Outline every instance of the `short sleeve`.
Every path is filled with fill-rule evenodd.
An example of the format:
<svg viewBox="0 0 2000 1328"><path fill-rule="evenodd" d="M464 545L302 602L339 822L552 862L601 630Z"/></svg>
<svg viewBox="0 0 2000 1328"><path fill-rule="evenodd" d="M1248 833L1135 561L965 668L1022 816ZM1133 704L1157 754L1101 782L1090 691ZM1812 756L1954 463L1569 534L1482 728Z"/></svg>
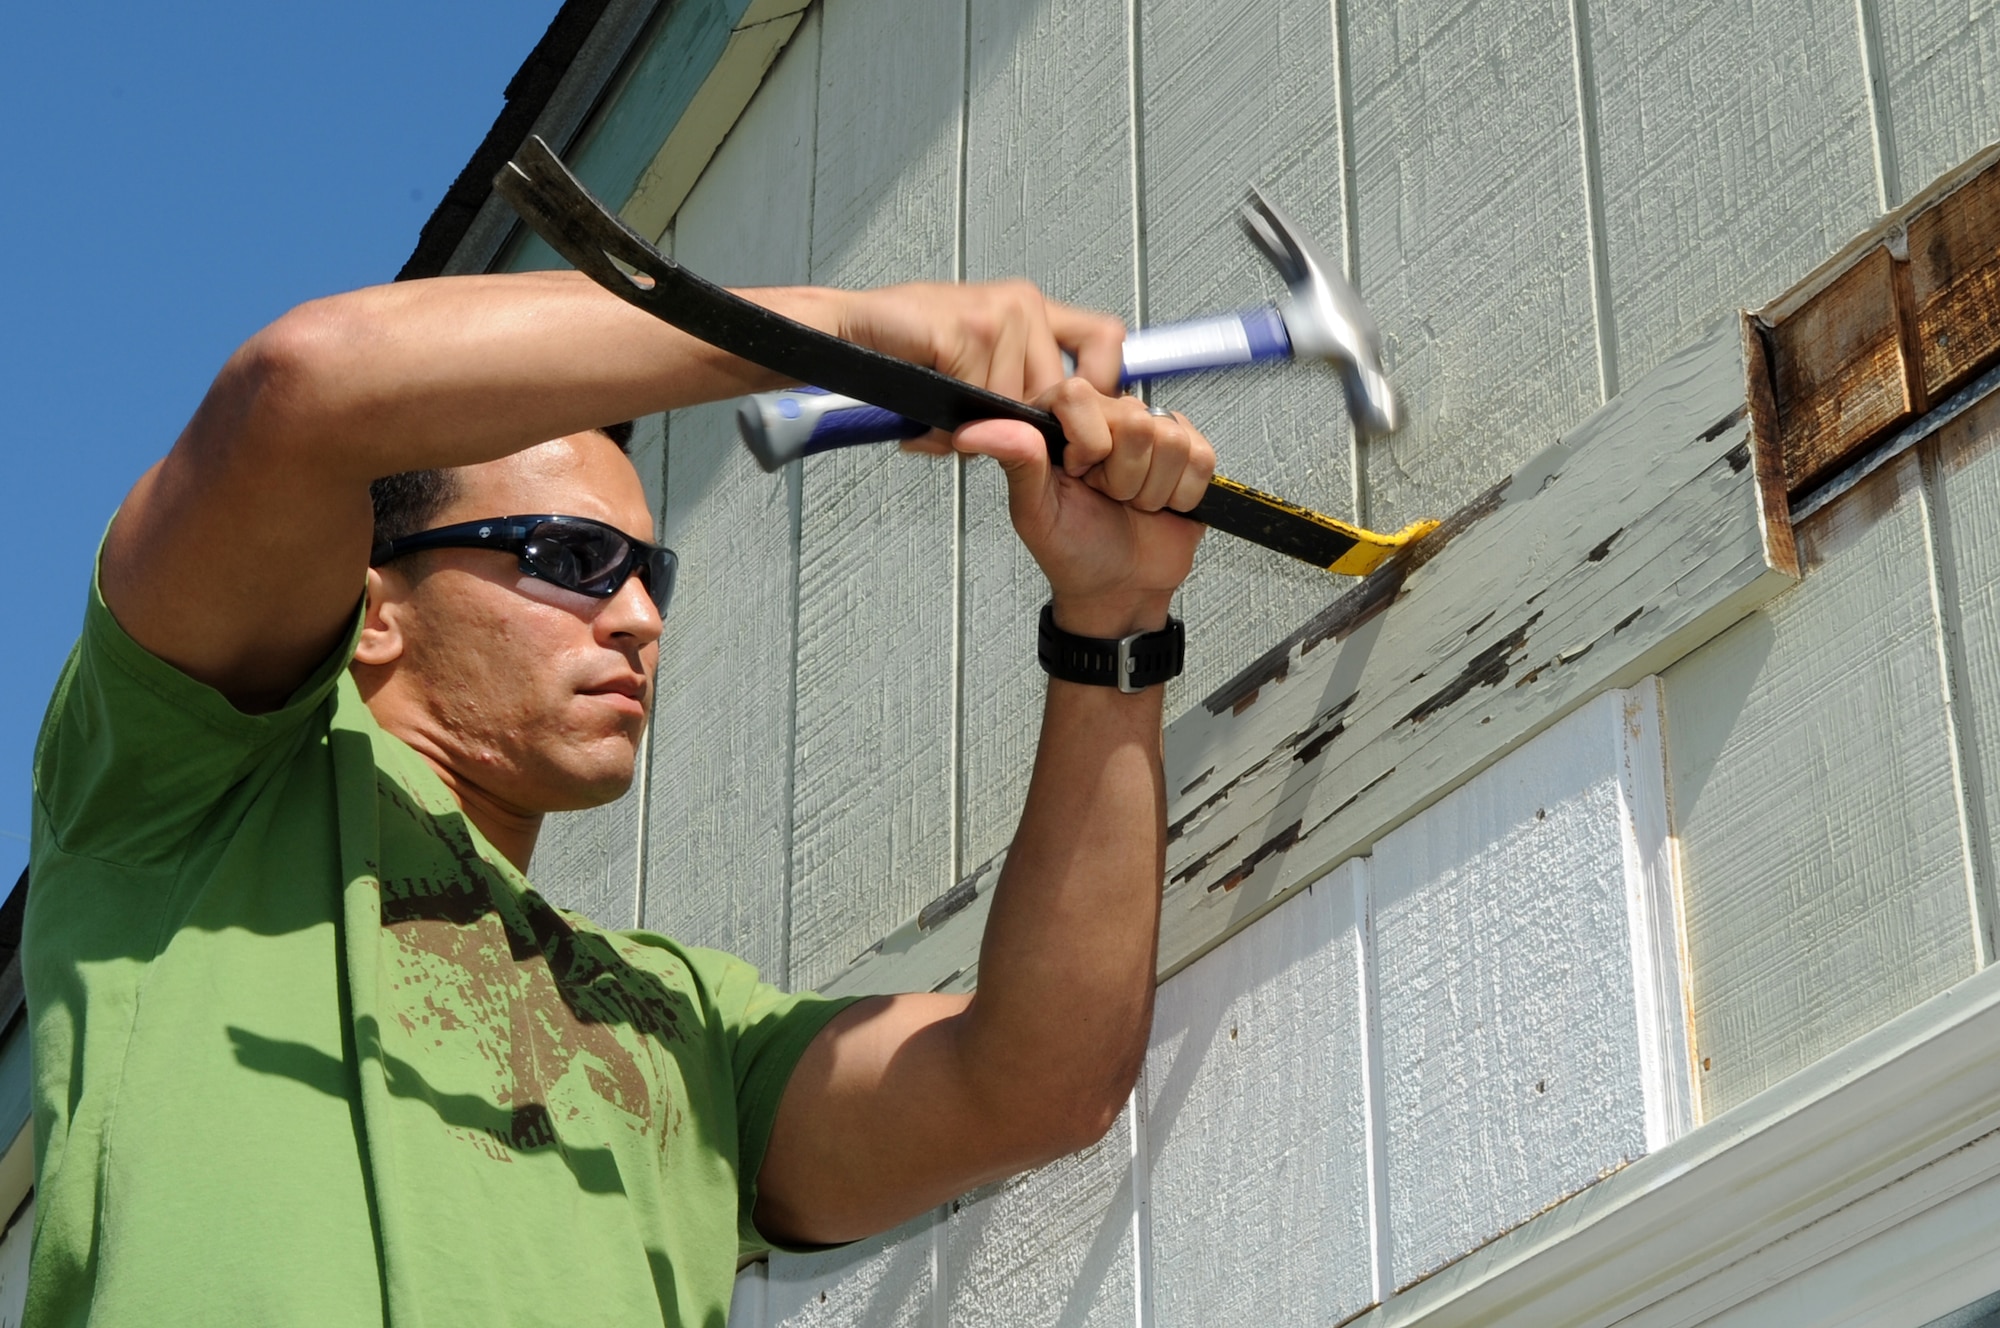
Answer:
<svg viewBox="0 0 2000 1328"><path fill-rule="evenodd" d="M782 1097L796 1066L813 1039L840 1012L860 997L828 998L811 993L789 994L759 980L756 967L724 952L681 946L682 956L712 1000L720 1030L726 1038L734 1074L738 1119L739 1236L747 1252L771 1248L773 1243L755 1229L753 1217L757 1199L757 1181Z"/></svg>
<svg viewBox="0 0 2000 1328"><path fill-rule="evenodd" d="M94 576L81 635L63 669L43 721L33 763L39 825L63 854L142 868L174 858L219 799L301 735L311 717L328 703L358 640L359 613L349 634L280 710L252 715L236 709L223 695L148 652L127 634L106 606Z"/></svg>

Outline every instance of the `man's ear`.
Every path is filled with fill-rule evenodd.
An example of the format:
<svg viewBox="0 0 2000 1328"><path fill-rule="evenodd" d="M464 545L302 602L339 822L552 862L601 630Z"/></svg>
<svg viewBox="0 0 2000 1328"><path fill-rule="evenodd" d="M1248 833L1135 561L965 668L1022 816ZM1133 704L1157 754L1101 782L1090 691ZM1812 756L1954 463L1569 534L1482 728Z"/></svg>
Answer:
<svg viewBox="0 0 2000 1328"><path fill-rule="evenodd" d="M386 666L394 663L404 652L403 620L408 608L409 585L403 576L387 576L381 568L370 567L366 575L366 614L354 655L355 663L371 666Z"/></svg>

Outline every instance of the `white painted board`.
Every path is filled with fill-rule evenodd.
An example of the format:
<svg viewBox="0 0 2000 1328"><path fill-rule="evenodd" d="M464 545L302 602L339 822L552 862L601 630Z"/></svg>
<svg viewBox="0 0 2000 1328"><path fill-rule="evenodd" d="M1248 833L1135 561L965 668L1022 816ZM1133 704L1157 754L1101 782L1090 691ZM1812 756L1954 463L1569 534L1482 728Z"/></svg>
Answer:
<svg viewBox="0 0 2000 1328"><path fill-rule="evenodd" d="M883 1235L830 1250L808 1254L771 1253L765 1287L768 1328L934 1328L933 1307L936 1213L928 1213Z"/></svg>
<svg viewBox="0 0 2000 1328"><path fill-rule="evenodd" d="M1579 120L1566 0L1421 0L1417 3L1347 6L1353 97L1354 190L1360 283L1384 332L1387 370L1398 391L1405 421L1397 433L1366 448L1368 518L1379 529L1451 514L1580 421L1600 404Z"/></svg>
<svg viewBox="0 0 2000 1328"><path fill-rule="evenodd" d="M1372 1303L1368 1127L1364 1088L1356 863L1319 880L1161 985L1144 1076L1154 1322L1162 1328L1254 1328L1277 1323L1339 1323Z"/></svg>
<svg viewBox="0 0 2000 1328"><path fill-rule="evenodd" d="M953 883L955 806L958 468L954 461L904 456L890 447L847 449L805 461L801 500L790 981L804 987L823 981ZM813 184L811 278L823 284L854 286L918 279L950 279L957 273L959 126L963 95L964 8L921 0L829 0L822 9L819 109Z"/></svg>
<svg viewBox="0 0 2000 1328"><path fill-rule="evenodd" d="M955 1328L1128 1328L1138 1322L1137 1230L1134 1218L1134 1122L1130 1103L1102 1141L1047 1166L984 1188L949 1204L944 1231L944 1264L948 1298L947 1321Z"/></svg>
<svg viewBox="0 0 2000 1328"><path fill-rule="evenodd" d="M1281 294L1283 285L1240 230L1236 217L1249 186L1260 186L1307 229L1337 265L1346 245L1333 21L1327 4L1304 0L1151 0L1139 6L1138 167L1144 226L1144 320L1148 325L1248 308ZM1353 515L1351 439L1341 392L1329 369L1281 365L1164 381L1152 388L1150 400L1187 414L1216 444L1222 474L1333 515ZM1341 589L1327 573L1225 537L1207 538L1177 608L1190 625L1187 672L1169 691L1168 714L1177 713L1232 675Z"/></svg>
<svg viewBox="0 0 2000 1328"><path fill-rule="evenodd" d="M1856 4L1806 0L1732 0L1696 5L1633 5L1598 1L1588 6L1603 184L1602 209L1619 373L1628 382L1674 352L1717 315L1741 307L1758 307L1781 294L1865 227L1880 211Z"/></svg>
<svg viewBox="0 0 2000 1328"><path fill-rule="evenodd" d="M681 559L676 599L664 623L655 714L645 925L689 942L721 948L747 959L772 983L788 983L786 907L790 873L793 694L796 612L798 467L770 476L759 469L736 436L732 402L675 412L669 440L663 537ZM818 19L809 15L680 210L674 232L676 257L696 272L727 285L794 285L808 276L809 196L795 183L811 179L818 77Z"/></svg>
<svg viewBox="0 0 2000 1328"><path fill-rule="evenodd" d="M1645 1094L1639 1053L1618 786L1623 702L1616 693L1598 697L1377 843L1372 862L1375 963L1383 1069L1390 1273L1402 1288L1646 1152Z"/></svg>
<svg viewBox="0 0 2000 1328"><path fill-rule="evenodd" d="M1972 972L1975 949L1941 682L1917 459L1909 455L1800 528L1801 553L1808 569L1801 585L1665 671L1667 743L1690 963L1691 1006L1703 1117L1712 1118Z"/></svg>
<svg viewBox="0 0 2000 1328"><path fill-rule="evenodd" d="M1062 301L1115 313L1130 323L1136 312L1137 227L1133 197L1129 30L1124 6L1085 0L985 0L972 7L966 133L965 274L971 281L1026 276ZM1007 515L1004 477L996 464L982 459L967 462L964 474L959 845L952 878L958 879L1005 847L1019 818L1036 743L1045 684L1034 657L1037 615L1048 594L1048 583L1015 536Z"/></svg>

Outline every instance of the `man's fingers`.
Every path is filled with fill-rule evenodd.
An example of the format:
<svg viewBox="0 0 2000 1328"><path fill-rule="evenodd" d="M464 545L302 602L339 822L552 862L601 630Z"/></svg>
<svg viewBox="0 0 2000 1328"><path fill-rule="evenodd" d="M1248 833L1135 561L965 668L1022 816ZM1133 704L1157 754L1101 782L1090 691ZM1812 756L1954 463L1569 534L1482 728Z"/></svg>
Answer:
<svg viewBox="0 0 2000 1328"><path fill-rule="evenodd" d="M1182 415L1176 413L1174 417L1187 431L1189 446L1186 460L1165 506L1174 511L1185 512L1197 505L1205 493L1216 470L1215 452L1209 440Z"/></svg>
<svg viewBox="0 0 2000 1328"><path fill-rule="evenodd" d="M1063 463L1064 470L1073 477L1081 477L1113 453L1113 437L1107 412L1119 408L1119 399L1104 397L1081 378L1070 378L1044 397L1042 404L1054 414L1062 425L1067 439Z"/></svg>
<svg viewBox="0 0 2000 1328"><path fill-rule="evenodd" d="M1116 317L1048 300L1045 305L1048 323L1055 341L1072 352L1076 361L1075 374L1106 395L1117 393L1122 375L1123 344L1126 334L1125 324Z"/></svg>
<svg viewBox="0 0 2000 1328"><path fill-rule="evenodd" d="M1140 511L1158 511L1169 503L1178 489L1192 450L1192 430L1177 416L1149 416L1151 447L1146 469L1129 504Z"/></svg>

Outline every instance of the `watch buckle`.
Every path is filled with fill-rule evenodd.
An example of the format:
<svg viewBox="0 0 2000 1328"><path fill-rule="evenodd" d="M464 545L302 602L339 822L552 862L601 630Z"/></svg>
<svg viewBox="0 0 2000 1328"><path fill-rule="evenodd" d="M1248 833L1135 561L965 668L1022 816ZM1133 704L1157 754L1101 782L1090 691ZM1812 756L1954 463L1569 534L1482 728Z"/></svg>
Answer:
<svg viewBox="0 0 2000 1328"><path fill-rule="evenodd" d="M1151 684L1135 686L1132 682L1132 676L1136 670L1137 661L1132 652L1133 644L1148 633L1136 632L1118 639L1116 658L1116 687L1122 694L1135 695L1146 690Z"/></svg>

